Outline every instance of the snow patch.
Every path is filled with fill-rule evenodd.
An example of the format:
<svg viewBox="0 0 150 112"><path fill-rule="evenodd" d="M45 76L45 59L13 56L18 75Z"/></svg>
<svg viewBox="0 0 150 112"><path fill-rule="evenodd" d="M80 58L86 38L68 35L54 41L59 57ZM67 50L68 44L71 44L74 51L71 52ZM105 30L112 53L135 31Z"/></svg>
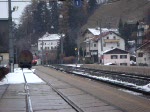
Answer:
<svg viewBox="0 0 150 112"><path fill-rule="evenodd" d="M25 83L23 73L24 71L24 74L28 83L44 83L44 81L38 77L38 76L33 73L33 71L36 69L30 69L32 70L27 69L23 69L23 72L21 68L15 68L13 73L8 73L5 78L1 81L0 80L0 85L9 84L16 84Z"/></svg>

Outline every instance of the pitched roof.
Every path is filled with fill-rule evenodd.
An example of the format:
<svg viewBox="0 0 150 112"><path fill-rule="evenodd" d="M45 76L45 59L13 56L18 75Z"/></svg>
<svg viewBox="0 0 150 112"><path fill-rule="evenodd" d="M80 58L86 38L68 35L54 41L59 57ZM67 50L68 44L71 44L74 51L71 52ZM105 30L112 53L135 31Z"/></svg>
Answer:
<svg viewBox="0 0 150 112"><path fill-rule="evenodd" d="M126 54L130 53L126 51L118 48L113 48L115 49L111 49L103 52L103 54Z"/></svg>
<svg viewBox="0 0 150 112"><path fill-rule="evenodd" d="M48 41L53 40L58 40L62 37L60 35L56 34L50 34L46 32L46 34L45 34L40 38L37 40L50 40Z"/></svg>
<svg viewBox="0 0 150 112"><path fill-rule="evenodd" d="M97 39L96 41L97 41L106 36L112 33L113 33L118 36L122 38L119 34L112 31L107 31L109 32L104 32L101 34L100 35Z"/></svg>
<svg viewBox="0 0 150 112"><path fill-rule="evenodd" d="M89 28L86 30L90 31L93 35L100 35L100 28L99 27L97 28ZM116 29L111 29L105 28L101 28L101 31L102 33L112 31L118 33L118 30Z"/></svg>

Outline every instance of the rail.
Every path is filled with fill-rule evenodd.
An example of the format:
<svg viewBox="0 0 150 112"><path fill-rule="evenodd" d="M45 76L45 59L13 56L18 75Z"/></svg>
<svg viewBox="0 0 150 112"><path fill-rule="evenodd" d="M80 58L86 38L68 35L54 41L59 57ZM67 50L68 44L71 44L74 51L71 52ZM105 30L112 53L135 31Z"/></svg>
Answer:
<svg viewBox="0 0 150 112"><path fill-rule="evenodd" d="M29 92L29 88L25 75L23 71L23 68L22 70L23 76L25 81L24 88L26 95L26 112L33 112L31 100Z"/></svg>
<svg viewBox="0 0 150 112"><path fill-rule="evenodd" d="M150 91L148 91L140 87L140 86L149 84L150 82L150 78L146 76L142 76L131 74L125 74L118 72L119 73L115 72L114 72L99 70L84 68L79 68L81 67L77 68L71 67L59 65L54 65L56 66L48 66L50 67L60 71L66 72L72 74L73 74L84 77L94 80L95 80L107 83L113 85L123 88L140 93L144 94L145 95L150 95ZM109 79L111 80L108 80Z"/></svg>

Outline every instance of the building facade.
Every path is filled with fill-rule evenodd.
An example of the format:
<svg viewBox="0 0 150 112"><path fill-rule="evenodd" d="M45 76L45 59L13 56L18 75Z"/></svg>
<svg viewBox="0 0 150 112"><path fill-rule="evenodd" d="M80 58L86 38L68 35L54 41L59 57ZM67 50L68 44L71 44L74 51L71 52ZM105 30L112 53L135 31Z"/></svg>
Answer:
<svg viewBox="0 0 150 112"><path fill-rule="evenodd" d="M7 52L0 52L0 65L8 65L9 61L9 53Z"/></svg>
<svg viewBox="0 0 150 112"><path fill-rule="evenodd" d="M98 58L100 63L104 63L102 59L103 55L103 53L107 51L108 50L115 49L113 48L118 48L122 50L125 50L125 42L123 38L120 38L122 37L118 34L112 31L107 31L109 32L105 32L101 34L97 40L98 54Z"/></svg>
<svg viewBox="0 0 150 112"><path fill-rule="evenodd" d="M57 51L57 49L59 45L61 37L61 35L56 34L52 34L46 33L46 34L42 36L42 37L38 39L38 53L39 59L41 59L42 64L44 63L46 64L51 63L51 62L56 60L57 56L56 57Z"/></svg>
<svg viewBox="0 0 150 112"><path fill-rule="evenodd" d="M102 29L98 28L89 28L85 31L84 36L84 42L86 45L84 46L86 46L85 50L86 48L86 53L85 57L87 58L91 58L93 62L100 62L100 58L98 57L102 56L100 54L101 51L98 50L102 49L99 47L101 47L99 41L102 36L103 39L104 34L109 33L107 32L112 32L117 33L118 31L117 29L113 29L101 28Z"/></svg>
<svg viewBox="0 0 150 112"><path fill-rule="evenodd" d="M52 34L46 33L46 34L42 36L42 37L38 39L38 51L47 50L52 50L57 49L58 45L59 45L61 36L57 34Z"/></svg>
<svg viewBox="0 0 150 112"><path fill-rule="evenodd" d="M150 42L147 42L143 44L143 45L138 48L137 47L136 54L136 62L138 66L150 66Z"/></svg>
<svg viewBox="0 0 150 112"><path fill-rule="evenodd" d="M126 66L130 66L130 56L129 52L126 51L118 48L114 48L114 49L109 50L103 53L103 60L102 58L104 65L113 65Z"/></svg>
<svg viewBox="0 0 150 112"><path fill-rule="evenodd" d="M147 31L149 27L147 24L142 21L141 21L137 23L138 27L137 34L137 39L136 43L137 47L140 47L144 42L144 38L145 34Z"/></svg>

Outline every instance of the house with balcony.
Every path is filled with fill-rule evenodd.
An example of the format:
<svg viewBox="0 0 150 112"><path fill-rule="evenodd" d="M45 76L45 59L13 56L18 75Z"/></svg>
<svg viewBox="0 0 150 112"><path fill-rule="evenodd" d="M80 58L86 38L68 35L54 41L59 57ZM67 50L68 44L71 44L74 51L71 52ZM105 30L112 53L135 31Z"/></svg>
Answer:
<svg viewBox="0 0 150 112"><path fill-rule="evenodd" d="M118 33L118 30L117 29L113 29L101 28L102 29L98 28L88 28L83 34L85 46L86 53L85 57L91 59L93 63L94 62L99 62L98 53L99 53L98 50L99 44L98 46L98 41L99 37L105 33L106 33L110 31L114 31L112 32Z"/></svg>
<svg viewBox="0 0 150 112"><path fill-rule="evenodd" d="M103 33L96 39L98 48L98 55L99 61L100 63L104 63L102 59L103 55L104 52L108 50L115 49L113 48L118 48L122 50L125 50L125 41L124 40L119 34L112 31L107 31L109 32L105 32Z"/></svg>

